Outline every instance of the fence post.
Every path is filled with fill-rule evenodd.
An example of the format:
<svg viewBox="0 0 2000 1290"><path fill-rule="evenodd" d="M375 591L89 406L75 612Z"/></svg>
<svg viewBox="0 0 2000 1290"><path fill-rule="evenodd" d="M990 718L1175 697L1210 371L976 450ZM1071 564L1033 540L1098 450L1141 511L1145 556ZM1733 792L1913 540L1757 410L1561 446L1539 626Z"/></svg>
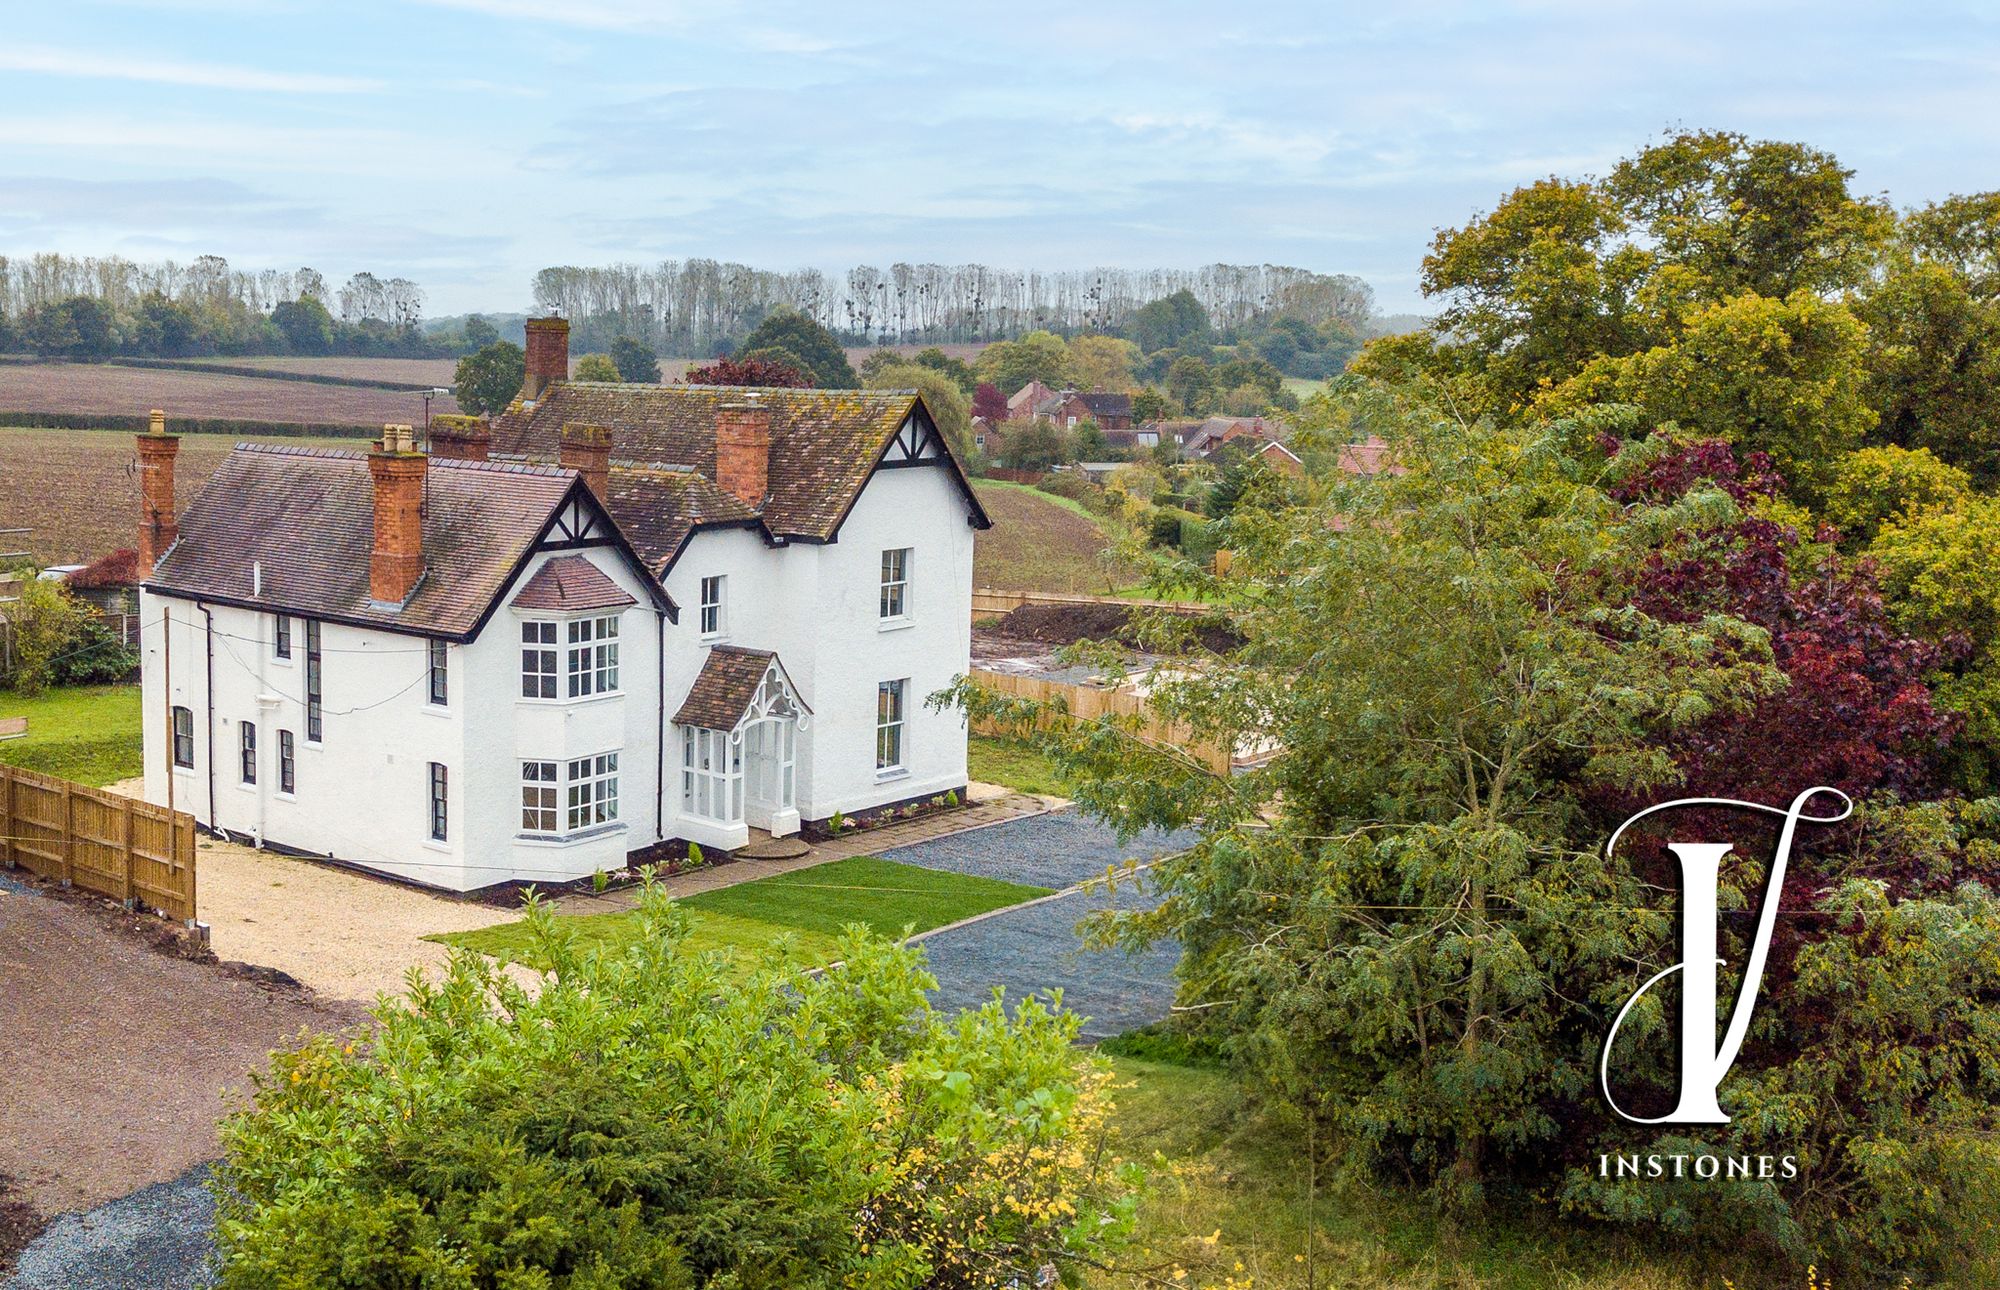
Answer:
<svg viewBox="0 0 2000 1290"><path fill-rule="evenodd" d="M122 803L121 813L122 825L122 902L128 910L136 906L136 886L134 840L135 823L134 818L135 811L134 804L128 800Z"/></svg>
<svg viewBox="0 0 2000 1290"><path fill-rule="evenodd" d="M0 855L8 869L17 867L14 838L16 832L14 815L15 777L7 767L0 765Z"/></svg>
<svg viewBox="0 0 2000 1290"><path fill-rule="evenodd" d="M180 885L185 903L187 922L193 926L198 912L197 896L196 841L194 820L191 815L186 817L183 832L185 847L178 852L185 876ZM202 939L206 945L206 936Z"/></svg>
<svg viewBox="0 0 2000 1290"><path fill-rule="evenodd" d="M74 871L73 855L75 834L73 784L66 779L61 781L60 800L61 835L59 845L61 884L66 887L73 885Z"/></svg>

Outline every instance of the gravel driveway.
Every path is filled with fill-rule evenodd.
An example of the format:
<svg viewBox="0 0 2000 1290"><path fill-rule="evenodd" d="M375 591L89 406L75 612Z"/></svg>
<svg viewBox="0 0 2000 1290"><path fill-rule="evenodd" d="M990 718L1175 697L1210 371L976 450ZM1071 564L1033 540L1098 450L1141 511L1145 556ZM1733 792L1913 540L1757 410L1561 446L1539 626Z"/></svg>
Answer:
<svg viewBox="0 0 2000 1290"><path fill-rule="evenodd" d="M1140 881L1122 880L1115 891L1070 891L1057 898L1006 911L923 938L932 972L940 983L935 1002L941 1008L976 1007L988 1001L995 986L1005 986L1009 999L1061 989L1064 1007L1085 1017L1082 1037L1095 1041L1167 1016L1174 996L1173 970L1180 954L1178 944L1159 944L1136 956L1117 950L1085 951L1074 929L1084 917L1106 908L1146 908L1155 902ZM1149 832L1122 846L1113 831L1072 809L883 852L885 858L926 867L999 878L1062 890L1104 874L1106 867L1133 858L1149 860L1193 844L1193 835Z"/></svg>

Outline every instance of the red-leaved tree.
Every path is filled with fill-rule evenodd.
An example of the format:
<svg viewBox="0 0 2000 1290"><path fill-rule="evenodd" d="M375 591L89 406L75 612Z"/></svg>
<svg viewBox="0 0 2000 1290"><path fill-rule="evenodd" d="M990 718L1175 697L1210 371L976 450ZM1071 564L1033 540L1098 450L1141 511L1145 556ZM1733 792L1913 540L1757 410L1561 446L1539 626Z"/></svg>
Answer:
<svg viewBox="0 0 2000 1290"><path fill-rule="evenodd" d="M688 384L796 388L809 388L812 384L811 378L790 365L764 358L734 359L724 357L704 366L692 368L685 375L684 382Z"/></svg>
<svg viewBox="0 0 2000 1290"><path fill-rule="evenodd" d="M985 418L990 424L999 424L1009 419L1006 399L995 384L981 381L975 389L971 410L972 416Z"/></svg>

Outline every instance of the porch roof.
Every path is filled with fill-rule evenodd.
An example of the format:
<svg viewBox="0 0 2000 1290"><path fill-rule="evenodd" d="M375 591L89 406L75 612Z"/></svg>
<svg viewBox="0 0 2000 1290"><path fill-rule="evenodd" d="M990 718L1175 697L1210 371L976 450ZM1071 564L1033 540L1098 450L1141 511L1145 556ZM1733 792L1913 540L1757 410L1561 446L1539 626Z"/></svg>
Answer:
<svg viewBox="0 0 2000 1290"><path fill-rule="evenodd" d="M797 692L775 651L720 645L712 647L684 702L674 716L673 724L725 731L735 730L753 704L768 673L775 667L787 691L802 710L811 711Z"/></svg>

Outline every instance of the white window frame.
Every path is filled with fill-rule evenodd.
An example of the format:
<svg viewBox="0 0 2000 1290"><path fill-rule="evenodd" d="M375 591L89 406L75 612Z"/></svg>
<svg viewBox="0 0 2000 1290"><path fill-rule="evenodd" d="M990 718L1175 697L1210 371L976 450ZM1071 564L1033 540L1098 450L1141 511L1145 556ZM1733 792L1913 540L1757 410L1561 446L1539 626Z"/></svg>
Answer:
<svg viewBox="0 0 2000 1290"><path fill-rule="evenodd" d="M277 792L280 797L294 797L296 793L296 751L294 731L281 728L278 732L278 778Z"/></svg>
<svg viewBox="0 0 2000 1290"><path fill-rule="evenodd" d="M445 763L429 762L426 772L427 810L427 841L442 844L449 842L449 771Z"/></svg>
<svg viewBox="0 0 2000 1290"><path fill-rule="evenodd" d="M427 671L426 706L441 709L449 707L449 643L441 638L429 638L427 644L426 667Z"/></svg>
<svg viewBox="0 0 2000 1290"><path fill-rule="evenodd" d="M520 762L521 809L520 832L525 835L558 837L562 835L562 802L561 785L562 763L556 759L530 758Z"/></svg>
<svg viewBox="0 0 2000 1290"><path fill-rule="evenodd" d="M909 773L908 724L908 699L909 678L879 681L876 729L876 774L878 779L894 778Z"/></svg>
<svg viewBox="0 0 2000 1290"><path fill-rule="evenodd" d="M744 750L742 733L689 726L682 728L682 813L711 822L734 823L744 820Z"/></svg>
<svg viewBox="0 0 2000 1290"><path fill-rule="evenodd" d="M878 610L878 620L885 625L901 625L911 621L912 615L910 574L914 551L911 547L884 549L881 553Z"/></svg>
<svg viewBox="0 0 2000 1290"><path fill-rule="evenodd" d="M567 760L565 767L563 806L564 837L605 826L615 825L619 820L620 768L620 751L615 750Z"/></svg>
<svg viewBox="0 0 2000 1290"><path fill-rule="evenodd" d="M194 766L195 745L191 707L175 705L170 708L170 744L172 765L177 769L192 770Z"/></svg>
<svg viewBox="0 0 2000 1290"><path fill-rule="evenodd" d="M291 616L281 612L273 615L273 658L280 663L288 663L292 660L294 644Z"/></svg>
<svg viewBox="0 0 2000 1290"><path fill-rule="evenodd" d="M590 698L620 693L620 617L614 614L570 619L566 623L564 650L565 694L569 699Z"/></svg>
<svg viewBox="0 0 2000 1290"><path fill-rule="evenodd" d="M239 725L239 784L245 787L254 787L258 780L257 724L243 720Z"/></svg>
<svg viewBox="0 0 2000 1290"><path fill-rule="evenodd" d="M720 638L727 633L727 575L702 576L699 585L698 627L701 639L708 640Z"/></svg>
<svg viewBox="0 0 2000 1290"><path fill-rule="evenodd" d="M560 697L562 656L560 643L561 631L557 621L546 619L529 619L521 623L520 697L525 700L551 701Z"/></svg>

